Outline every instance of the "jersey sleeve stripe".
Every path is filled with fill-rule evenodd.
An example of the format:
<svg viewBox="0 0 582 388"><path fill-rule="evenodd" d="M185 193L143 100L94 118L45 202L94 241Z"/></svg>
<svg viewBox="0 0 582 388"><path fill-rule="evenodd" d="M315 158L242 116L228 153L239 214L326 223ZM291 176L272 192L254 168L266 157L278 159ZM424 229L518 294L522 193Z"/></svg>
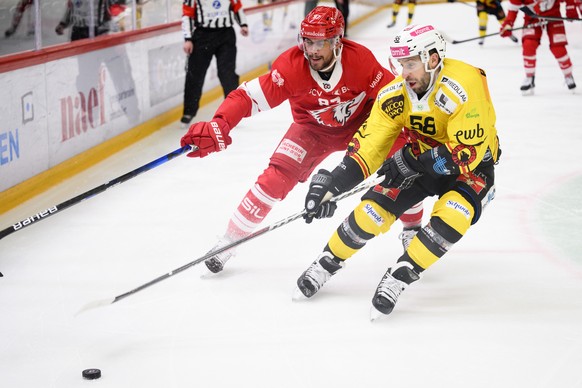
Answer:
<svg viewBox="0 0 582 388"><path fill-rule="evenodd" d="M257 78L250 81L243 83L242 87L253 102L253 109L252 107L253 115L257 111L264 111L272 109L267 100L262 89L258 78Z"/></svg>

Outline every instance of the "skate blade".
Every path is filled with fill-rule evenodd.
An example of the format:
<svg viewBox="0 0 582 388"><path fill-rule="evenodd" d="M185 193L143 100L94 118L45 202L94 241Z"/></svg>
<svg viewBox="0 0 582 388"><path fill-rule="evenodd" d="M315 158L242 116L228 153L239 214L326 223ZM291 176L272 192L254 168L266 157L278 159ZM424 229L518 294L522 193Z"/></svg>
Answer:
<svg viewBox="0 0 582 388"><path fill-rule="evenodd" d="M534 91L533 88L525 91L522 91L522 95L525 96L532 96L534 95Z"/></svg>
<svg viewBox="0 0 582 388"><path fill-rule="evenodd" d="M298 302L307 300L308 298L302 293L298 287L295 287L292 297L292 301Z"/></svg>
<svg viewBox="0 0 582 388"><path fill-rule="evenodd" d="M377 310L376 308L372 306L370 309L370 320L371 322L375 322L382 319L382 318L386 316L386 315Z"/></svg>

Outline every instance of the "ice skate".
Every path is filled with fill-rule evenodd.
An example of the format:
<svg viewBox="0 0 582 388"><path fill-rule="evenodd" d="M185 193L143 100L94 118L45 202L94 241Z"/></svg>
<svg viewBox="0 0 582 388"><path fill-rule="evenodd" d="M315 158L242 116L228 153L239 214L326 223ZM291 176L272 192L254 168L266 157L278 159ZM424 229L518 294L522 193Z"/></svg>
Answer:
<svg viewBox="0 0 582 388"><path fill-rule="evenodd" d="M333 257L331 253L324 251L297 280L297 287L293 296L293 300L299 300L311 297L318 292L321 287L338 271L344 267L345 262Z"/></svg>
<svg viewBox="0 0 582 388"><path fill-rule="evenodd" d="M484 44L485 38L480 38L478 44L481 46L485 45Z"/></svg>
<svg viewBox="0 0 582 388"><path fill-rule="evenodd" d="M235 255L235 249L231 249L217 254L205 260L205 264L209 272L203 273L201 277L207 277L213 274L221 272L224 268L225 263ZM219 240L219 242L207 253L210 253L232 242L224 237Z"/></svg>
<svg viewBox="0 0 582 388"><path fill-rule="evenodd" d="M535 82L535 76L529 76L524 79L524 80L520 89L525 97L527 95L532 95L534 94Z"/></svg>
<svg viewBox="0 0 582 388"><path fill-rule="evenodd" d="M419 275L413 270L412 264L405 261L396 264L393 268L389 268L378 285L372 301L373 308L371 309L370 318L373 322L383 315L387 315L391 313L394 308L400 294L409 284L419 279Z"/></svg>
<svg viewBox="0 0 582 388"><path fill-rule="evenodd" d="M391 28L395 26L396 24L396 22L394 21L390 23L387 25L387 28Z"/></svg>
<svg viewBox="0 0 582 388"><path fill-rule="evenodd" d="M416 235L420 229L420 227L415 227L411 228L403 228L403 230L398 237L402 242L403 247L405 252L407 250L412 240Z"/></svg>
<svg viewBox="0 0 582 388"><path fill-rule="evenodd" d="M519 41L519 40L516 36L512 34L512 35L509 36L509 39L513 41L514 43L518 43Z"/></svg>
<svg viewBox="0 0 582 388"><path fill-rule="evenodd" d="M573 91L576 87L576 85L572 74L565 76L565 82L568 88L568 89Z"/></svg>

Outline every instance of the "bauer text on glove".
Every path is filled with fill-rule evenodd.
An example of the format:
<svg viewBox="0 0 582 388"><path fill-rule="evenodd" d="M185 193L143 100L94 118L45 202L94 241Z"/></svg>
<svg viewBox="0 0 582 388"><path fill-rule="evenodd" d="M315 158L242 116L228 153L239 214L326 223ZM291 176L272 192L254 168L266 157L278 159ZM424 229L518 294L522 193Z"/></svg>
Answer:
<svg viewBox="0 0 582 388"><path fill-rule="evenodd" d="M232 142L232 141L229 135L230 129L228 124L224 121L220 119L214 119L213 121L207 122L199 122L191 125L187 133L181 138L181 146L192 145L196 146L197 149L187 154L188 157L204 157L213 152L221 151L227 148Z"/></svg>

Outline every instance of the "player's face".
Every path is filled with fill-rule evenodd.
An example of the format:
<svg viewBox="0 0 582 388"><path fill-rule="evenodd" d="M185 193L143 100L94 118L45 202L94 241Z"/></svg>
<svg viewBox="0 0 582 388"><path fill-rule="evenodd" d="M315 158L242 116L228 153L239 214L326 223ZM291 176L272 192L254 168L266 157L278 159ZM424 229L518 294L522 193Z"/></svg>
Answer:
<svg viewBox="0 0 582 388"><path fill-rule="evenodd" d="M329 66L334 58L333 53L333 39L312 40L308 38L303 38L303 44L304 52L311 68L317 71L324 69Z"/></svg>
<svg viewBox="0 0 582 388"><path fill-rule="evenodd" d="M426 92L430 83L430 73L426 72L425 67L419 56L409 58L399 59L398 62L401 67L401 72L402 76L412 90L418 94Z"/></svg>

